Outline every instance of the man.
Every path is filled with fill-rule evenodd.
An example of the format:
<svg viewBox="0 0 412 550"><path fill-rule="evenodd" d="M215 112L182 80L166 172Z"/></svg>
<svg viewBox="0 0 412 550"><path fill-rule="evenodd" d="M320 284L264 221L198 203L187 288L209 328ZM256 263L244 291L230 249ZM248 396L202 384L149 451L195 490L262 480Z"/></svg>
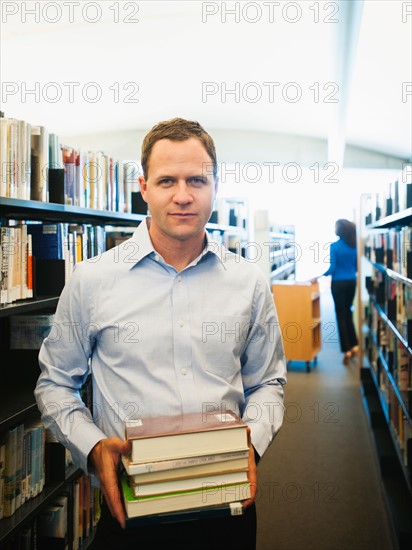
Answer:
<svg viewBox="0 0 412 550"><path fill-rule="evenodd" d="M35 392L44 423L72 453L75 461L87 472L89 468L98 476L105 502L96 535L95 548L109 548L136 541L141 548L175 542L194 549L213 544L213 548L254 548L256 530L254 502L256 490L255 454L261 457L283 422L283 385L286 380L284 355L272 296L264 277L256 267L211 241L205 230L218 186L216 151L213 140L198 123L181 119L174 119L157 124L145 137L142 147L141 194L149 206L150 216L140 224L131 239L102 255L98 261L80 263L62 293L55 318L62 331L62 338L57 342L46 339L41 349L39 359L42 371ZM146 416L171 415L222 408L238 410L250 427L249 477L253 495L245 503L245 514L238 518L186 524L178 523L155 528L125 529L125 515L119 492L117 473L121 455L130 452L130 442L124 440L124 420ZM93 383L93 419L79 398L79 391L89 371L89 364Z"/></svg>

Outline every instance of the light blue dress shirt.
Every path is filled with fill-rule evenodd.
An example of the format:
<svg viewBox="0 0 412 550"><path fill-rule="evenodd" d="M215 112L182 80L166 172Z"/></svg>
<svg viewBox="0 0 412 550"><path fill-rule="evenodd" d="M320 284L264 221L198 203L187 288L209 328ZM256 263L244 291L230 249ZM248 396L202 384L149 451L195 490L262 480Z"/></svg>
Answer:
<svg viewBox="0 0 412 550"><path fill-rule="evenodd" d="M148 231L149 217L127 241L95 258L79 263L61 295L50 335L44 341L39 354L41 373L34 393L45 425L71 452L75 463L87 472L87 456L101 438L116 436L124 438L124 420L148 416L173 415L195 411L236 410L251 427L253 445L261 456L281 426L283 418L283 385L286 381L285 357L273 298L264 276L255 265L230 252L207 236L207 244L201 255L180 272L166 263L154 249ZM90 371L92 376L93 392L93 418L79 397L79 391Z"/></svg>

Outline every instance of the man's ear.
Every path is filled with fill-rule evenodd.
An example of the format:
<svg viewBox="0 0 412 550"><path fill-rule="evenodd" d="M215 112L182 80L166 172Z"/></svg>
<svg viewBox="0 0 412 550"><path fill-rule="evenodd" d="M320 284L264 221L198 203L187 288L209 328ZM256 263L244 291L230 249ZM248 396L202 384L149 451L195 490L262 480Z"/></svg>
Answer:
<svg viewBox="0 0 412 550"><path fill-rule="evenodd" d="M146 203L147 201L146 197L147 187L147 183L144 177L145 176L139 176L138 180L139 182L140 190L142 197L143 198Z"/></svg>

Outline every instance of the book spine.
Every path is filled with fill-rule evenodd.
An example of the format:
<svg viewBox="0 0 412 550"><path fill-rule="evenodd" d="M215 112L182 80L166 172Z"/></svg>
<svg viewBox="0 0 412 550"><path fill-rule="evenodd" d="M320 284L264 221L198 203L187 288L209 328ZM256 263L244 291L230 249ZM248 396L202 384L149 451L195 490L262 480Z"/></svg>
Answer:
<svg viewBox="0 0 412 550"><path fill-rule="evenodd" d="M7 289L7 303L13 303L14 299L14 280L15 258L15 252L14 254L15 246L15 230L14 226L9 228L8 251L9 257L8 266Z"/></svg>
<svg viewBox="0 0 412 550"><path fill-rule="evenodd" d="M23 458L24 436L24 424L19 424L16 429L17 429L16 440L16 475L15 498L15 506L16 510L21 506L24 501L22 498L23 486Z"/></svg>
<svg viewBox="0 0 412 550"><path fill-rule="evenodd" d="M7 197L7 174L8 164L7 155L8 139L7 135L8 131L7 124L7 120L3 118L0 118L0 196Z"/></svg>
<svg viewBox="0 0 412 550"><path fill-rule="evenodd" d="M27 233L27 298L33 298L33 260L32 239L32 235Z"/></svg>
<svg viewBox="0 0 412 550"><path fill-rule="evenodd" d="M16 507L16 471L17 463L16 465L17 451L17 427L8 430L6 437L5 460L4 481L4 517L8 517L14 514Z"/></svg>
<svg viewBox="0 0 412 550"><path fill-rule="evenodd" d="M0 228L0 238L1 260L1 269L0 292L0 297L1 305L4 305L8 303L8 285L10 257L10 228L4 226Z"/></svg>
<svg viewBox="0 0 412 550"><path fill-rule="evenodd" d="M139 463L129 463L129 475L137 475L143 473L147 473L167 470L172 469L177 469L191 466L195 466L213 463L217 463L235 459L243 458L246 451L235 451L226 453L189 457L178 459L152 462L137 464Z"/></svg>
<svg viewBox="0 0 412 550"><path fill-rule="evenodd" d="M31 199L46 202L48 201L48 176L49 154L49 144L48 131L43 127L35 126L31 128L31 161L32 165L31 178Z"/></svg>
<svg viewBox="0 0 412 550"><path fill-rule="evenodd" d="M83 173L82 175L83 167L83 155L81 150L75 152L75 205L82 207L85 206L84 202L83 179Z"/></svg>
<svg viewBox="0 0 412 550"><path fill-rule="evenodd" d="M74 205L75 203L76 171L76 154L74 149L69 147L63 147L63 159L65 172L64 177L65 199L65 204Z"/></svg>
<svg viewBox="0 0 412 550"><path fill-rule="evenodd" d="M21 286L21 298L25 300L28 296L28 286L27 282L28 278L27 276L28 272L27 261L27 224L22 224L18 227L20 227L21 235L21 253L20 251L21 259L20 286Z"/></svg>
<svg viewBox="0 0 412 550"><path fill-rule="evenodd" d="M6 456L6 445L5 434L1 434L0 437L0 519L2 519L4 515L4 476Z"/></svg>

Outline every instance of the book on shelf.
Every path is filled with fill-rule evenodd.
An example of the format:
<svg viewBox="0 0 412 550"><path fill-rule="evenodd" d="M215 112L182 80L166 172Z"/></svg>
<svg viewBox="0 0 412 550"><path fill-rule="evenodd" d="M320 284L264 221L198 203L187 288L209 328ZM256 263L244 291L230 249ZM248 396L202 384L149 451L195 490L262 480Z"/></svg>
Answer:
<svg viewBox="0 0 412 550"><path fill-rule="evenodd" d="M371 194L367 202L365 214L365 224L369 225L377 222L383 218L396 214L412 207L412 175L409 167L406 164L404 168L400 173L398 178L393 181L389 181L382 193L377 193Z"/></svg>
<svg viewBox="0 0 412 550"><path fill-rule="evenodd" d="M44 486L44 454L42 450L44 429L36 424L29 426L19 424L8 430L3 434L0 449L3 464L2 473L3 485L2 516L8 517L14 514L16 510L22 506L25 501L41 492ZM27 437L34 438L28 446ZM31 484L36 482L36 488Z"/></svg>
<svg viewBox="0 0 412 550"><path fill-rule="evenodd" d="M164 460L170 460L184 457L216 454L243 450L248 446L247 439L246 425L234 411L227 411L223 413L190 413L183 415L163 416L126 421L125 432L126 438L132 442L131 462L137 463Z"/></svg>
<svg viewBox="0 0 412 550"><path fill-rule="evenodd" d="M135 161L117 160L105 152L84 151L67 144L60 143L59 136L50 132L44 126L32 126L26 122L11 118L0 118L0 196L21 199L72 205L82 207L126 213L131 211L131 191L138 191L139 164Z"/></svg>
<svg viewBox="0 0 412 550"><path fill-rule="evenodd" d="M4 479L4 496L3 517L9 517L15 513L16 509L16 480L17 458L17 426L8 430L5 435L5 464L3 473Z"/></svg>
<svg viewBox="0 0 412 550"><path fill-rule="evenodd" d="M176 511L220 505L226 503L241 501L250 498L250 483L247 481L243 483L222 485L205 485L204 487L183 492L176 492L140 497L135 496L134 492L127 479L122 476L121 481L122 491L126 513L129 518Z"/></svg>
<svg viewBox="0 0 412 550"><path fill-rule="evenodd" d="M31 190L30 199L39 201L46 202L48 201L48 179L49 157L49 135L47 130L42 126L31 126Z"/></svg>
<svg viewBox="0 0 412 550"><path fill-rule="evenodd" d="M0 519L2 519L4 515L4 489L5 479L4 475L6 456L6 434L2 433L0 436Z"/></svg>
<svg viewBox="0 0 412 550"><path fill-rule="evenodd" d="M68 224L60 223L32 223L27 226L28 233L32 235L32 247L33 255L37 260L54 259L64 260L64 246L67 241Z"/></svg>
<svg viewBox="0 0 412 550"><path fill-rule="evenodd" d="M54 497L51 502L43 509L37 517L37 530L38 537L42 539L40 542L44 545L51 544L56 541L44 539L63 539L64 542L67 538L68 532L68 518L69 498L69 494L62 494Z"/></svg>
<svg viewBox="0 0 412 550"><path fill-rule="evenodd" d="M40 349L43 340L48 336L53 326L54 314L33 314L31 315L18 315L10 316L10 349Z"/></svg>

